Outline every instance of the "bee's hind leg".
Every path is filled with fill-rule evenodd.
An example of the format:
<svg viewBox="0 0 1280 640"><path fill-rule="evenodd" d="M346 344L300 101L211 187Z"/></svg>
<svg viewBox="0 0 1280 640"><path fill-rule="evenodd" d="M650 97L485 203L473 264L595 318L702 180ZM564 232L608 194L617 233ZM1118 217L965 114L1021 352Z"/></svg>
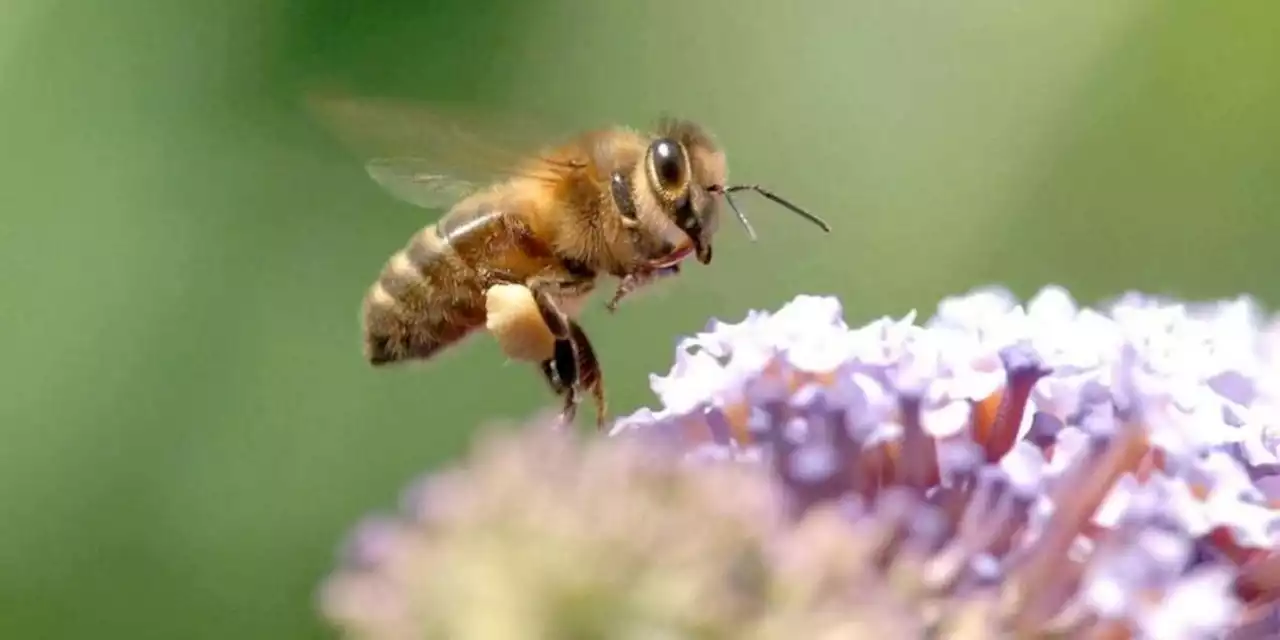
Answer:
<svg viewBox="0 0 1280 640"><path fill-rule="evenodd" d="M562 411L562 418L564 422L571 423L576 416L577 405L580 401L579 390L579 371L576 352L570 339L558 339L555 344L555 352L553 358L543 361L540 366L543 375L554 393L558 396L564 396L564 407Z"/></svg>
<svg viewBox="0 0 1280 640"><path fill-rule="evenodd" d="M599 361L589 340L579 325L570 321L569 327L571 334L570 340L556 340L554 357L540 364L544 377L555 394L564 397L563 419L566 423L572 422L576 415L577 404L581 401L581 393L584 389L590 392L596 404L597 430L603 430L607 419L607 404L604 393L602 372Z"/></svg>
<svg viewBox="0 0 1280 640"><path fill-rule="evenodd" d="M571 423L576 415L577 405L580 401L580 369L574 333L571 329L571 320L561 311L548 292L549 286L544 283L532 283L528 285L543 321L555 340L553 357L541 363L542 373L557 396L564 396L564 406L561 419L566 423Z"/></svg>
<svg viewBox="0 0 1280 640"><path fill-rule="evenodd" d="M563 418L567 423L575 417L581 390L585 389L591 392L597 404L597 430L603 430L607 415L601 370L597 356L585 333L580 326L561 311L549 295L547 285L540 283L530 283L529 287L542 318L555 340L553 358L542 363L543 373L557 395L565 395Z"/></svg>

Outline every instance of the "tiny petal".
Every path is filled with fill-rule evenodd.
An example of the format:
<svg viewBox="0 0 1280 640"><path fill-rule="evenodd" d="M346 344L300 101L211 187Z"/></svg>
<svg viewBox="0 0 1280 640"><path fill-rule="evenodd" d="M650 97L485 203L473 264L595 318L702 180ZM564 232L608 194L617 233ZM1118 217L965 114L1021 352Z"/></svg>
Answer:
<svg viewBox="0 0 1280 640"><path fill-rule="evenodd" d="M1016 444L1011 451L1000 460L1000 467L1007 473L1012 486L1021 493L1030 496L1038 494L1043 481L1046 464L1043 454L1040 449L1025 441Z"/></svg>
<svg viewBox="0 0 1280 640"><path fill-rule="evenodd" d="M1177 581L1166 593L1165 597L1155 606L1138 615L1137 620L1140 631L1148 638L1210 638L1226 636L1239 618L1242 607L1232 591L1235 576L1227 568L1214 566L1196 570L1190 575Z"/></svg>

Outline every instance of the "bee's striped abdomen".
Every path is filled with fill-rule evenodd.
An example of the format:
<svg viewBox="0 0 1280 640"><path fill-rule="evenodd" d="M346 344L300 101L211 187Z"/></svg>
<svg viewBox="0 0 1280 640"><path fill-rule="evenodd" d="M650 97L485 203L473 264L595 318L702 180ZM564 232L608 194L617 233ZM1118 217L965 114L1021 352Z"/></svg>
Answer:
<svg viewBox="0 0 1280 640"><path fill-rule="evenodd" d="M439 233L439 224L420 229L405 247L392 256L367 294L363 306L365 354L370 364L379 365L413 359L427 359L482 326L485 320L484 287L479 275Z"/></svg>

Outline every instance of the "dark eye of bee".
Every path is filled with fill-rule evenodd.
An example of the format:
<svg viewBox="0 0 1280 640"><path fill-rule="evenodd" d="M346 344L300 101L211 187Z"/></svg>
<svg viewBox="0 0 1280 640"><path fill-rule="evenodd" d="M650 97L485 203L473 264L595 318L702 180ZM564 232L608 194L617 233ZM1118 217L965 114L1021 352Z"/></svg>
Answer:
<svg viewBox="0 0 1280 640"><path fill-rule="evenodd" d="M651 149L651 156L655 175L663 189L673 191L681 189L684 181L686 164L684 155L679 144L672 140L666 139L660 139L653 143Z"/></svg>

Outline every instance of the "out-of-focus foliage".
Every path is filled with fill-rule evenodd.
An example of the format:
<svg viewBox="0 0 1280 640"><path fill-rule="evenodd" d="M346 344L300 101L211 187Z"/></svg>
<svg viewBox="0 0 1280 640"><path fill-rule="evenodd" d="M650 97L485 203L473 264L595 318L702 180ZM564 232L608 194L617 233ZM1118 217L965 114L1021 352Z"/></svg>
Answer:
<svg viewBox="0 0 1280 640"><path fill-rule="evenodd" d="M1273 244L1280 235L1280 78L1275 3L1015 2L656 2L353 3L330 0L232 0L214 3L9 0L0 23L0 354L0 632L6 637L309 637L321 635L312 596L343 530L423 468L452 455L481 420L527 415L546 398L543 384L523 365L502 366L492 343L479 341L431 366L395 372L372 372L359 360L357 301L386 255L435 215L391 201L301 108L305 90L335 83L365 94L468 101L500 109L523 105L567 123L643 122L665 109L707 121L730 151L735 176L767 182L833 221L837 230L825 238L763 202L748 202L762 240L755 245L727 226L711 268L697 268L610 319L595 306L584 320L600 348L617 412L648 401L645 374L664 368L674 336L700 328L706 317L775 306L798 291L840 294L851 322L929 305L947 292L998 281L1026 294L1048 280L1066 285L1085 301L1131 288L1204 299L1246 291L1280 303Z"/></svg>

